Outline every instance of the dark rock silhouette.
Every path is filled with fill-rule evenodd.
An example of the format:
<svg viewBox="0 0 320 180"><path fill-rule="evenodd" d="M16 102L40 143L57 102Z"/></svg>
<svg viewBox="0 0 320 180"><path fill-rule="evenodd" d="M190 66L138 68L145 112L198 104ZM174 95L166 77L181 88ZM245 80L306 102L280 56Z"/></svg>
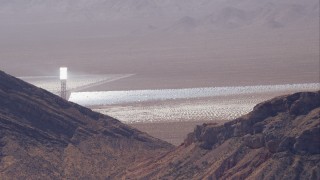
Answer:
<svg viewBox="0 0 320 180"><path fill-rule="evenodd" d="M173 148L173 146L130 127L113 118L97 113L73 103L68 102L46 91L15 78L0 71L0 179L98 179L115 178L125 172L126 168L130 167L133 163L159 155Z"/></svg>
<svg viewBox="0 0 320 180"><path fill-rule="evenodd" d="M320 91L316 92L304 92L275 98L255 106L252 112L246 115L222 125L210 124L205 124L196 127L194 131L188 135L184 143L175 150L162 157L147 161L142 163L128 171L127 177L142 178L187 179L320 179Z"/></svg>

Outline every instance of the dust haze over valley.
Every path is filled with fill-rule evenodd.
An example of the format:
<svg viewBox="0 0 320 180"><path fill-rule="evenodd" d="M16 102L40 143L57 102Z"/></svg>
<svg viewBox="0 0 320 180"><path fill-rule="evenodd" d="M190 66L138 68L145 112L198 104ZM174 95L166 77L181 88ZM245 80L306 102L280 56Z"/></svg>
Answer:
<svg viewBox="0 0 320 180"><path fill-rule="evenodd" d="M115 1L107 0L74 1L70 0L60 1L7 1L1 0L0 5L0 20L1 24L0 33L0 65L3 70L17 76L44 75L57 75L57 68L63 65L68 66L72 72L87 74L136 74L136 76L101 87L97 90L173 88L277 84L318 82L319 66L319 1L315 0L300 1L296 0L267 1L247 0L242 1L232 0L225 1L217 0L164 1L150 0L120 0Z"/></svg>
<svg viewBox="0 0 320 180"><path fill-rule="evenodd" d="M305 90L319 90L319 0L313 0L190 0L54 0L28 0L24 1L12 0L0 0L0 69L50 91L47 79L42 79L40 84L37 78L47 76L53 77L58 75L58 67L68 66L70 77L80 75L93 80L90 86L77 87L70 83L74 91L99 92L125 93L129 98L133 94L139 94L141 90L150 90L151 94L157 89L166 94L174 89L185 89L184 93L191 91L202 92L202 88L231 87L226 92L262 86L271 91L262 93L253 88L252 93L225 97L220 95L201 98L170 99L141 102L147 95L141 93L136 103L110 105L110 103L90 107L95 110L115 117L125 122L135 119L167 120L184 121L192 119L204 121L222 119L230 119L249 112L255 104L275 96ZM192 130L194 123L182 133L184 135L178 139L162 138L174 144L179 144L186 133ZM278 90L272 85L280 85L283 89ZM79 99L71 99L78 103ZM52 93L58 87L53 87ZM152 135L158 136L145 130Z"/></svg>

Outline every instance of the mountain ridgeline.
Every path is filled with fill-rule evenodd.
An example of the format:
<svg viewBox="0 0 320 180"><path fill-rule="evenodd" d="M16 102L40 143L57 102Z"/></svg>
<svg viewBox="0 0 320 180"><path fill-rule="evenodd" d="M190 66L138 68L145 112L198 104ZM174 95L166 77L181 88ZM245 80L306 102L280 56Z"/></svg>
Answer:
<svg viewBox="0 0 320 180"><path fill-rule="evenodd" d="M6 24L25 24L62 23L60 26L64 23L95 22L105 22L100 25L107 25L110 29L116 21L130 24L130 21L136 22L137 26L131 25L126 27L128 31L125 33L143 31L161 31L165 30L182 32L185 31L209 31L213 29L225 29L255 25L263 25L270 28L279 28L289 26L298 23L306 24L318 21L319 3L317 0L307 0L303 1L295 0L284 0L280 1L272 0L266 0L262 2L257 0L245 0L241 1L235 0L224 1L214 0L191 0L187 1L179 0L91 0L76 1L70 0L56 1L44 0L40 1L29 0L25 1L0 1L0 20Z"/></svg>
<svg viewBox="0 0 320 180"><path fill-rule="evenodd" d="M0 71L0 179L68 179L72 178L81 179L97 179L114 178L124 172L124 170L135 162L154 157L170 150L174 147L170 144L154 138L144 133L123 124L119 121L110 117L97 113L73 103L66 101L55 95L15 78Z"/></svg>
<svg viewBox="0 0 320 180"><path fill-rule="evenodd" d="M134 167L128 172L127 176L136 179L157 179L160 177L164 179L289 179L320 179L320 91L317 92L304 92L275 98L257 105L249 114L238 118L223 125L207 124L197 126L194 131L188 135L183 144L163 157L147 161Z"/></svg>

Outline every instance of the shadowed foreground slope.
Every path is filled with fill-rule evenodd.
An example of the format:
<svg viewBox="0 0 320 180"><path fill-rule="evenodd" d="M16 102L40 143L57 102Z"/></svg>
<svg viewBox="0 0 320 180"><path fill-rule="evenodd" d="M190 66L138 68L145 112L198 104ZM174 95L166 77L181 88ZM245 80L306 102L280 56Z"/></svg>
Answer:
<svg viewBox="0 0 320 180"><path fill-rule="evenodd" d="M113 178L119 175L133 163L145 159L156 156L173 148L173 146L123 124L117 120L107 116L97 113L73 103L68 102L44 90L38 88L6 74L0 70L0 179L54 179L69 178L98 179Z"/></svg>
<svg viewBox="0 0 320 180"><path fill-rule="evenodd" d="M212 124L204 124L195 128L194 132L190 133L183 144L173 151L161 157L141 163L127 171L127 177L138 179L142 178L151 179L246 179L320 179L320 91L317 92L312 92L298 93L286 96L278 97L257 105L252 112L246 115L220 126Z"/></svg>

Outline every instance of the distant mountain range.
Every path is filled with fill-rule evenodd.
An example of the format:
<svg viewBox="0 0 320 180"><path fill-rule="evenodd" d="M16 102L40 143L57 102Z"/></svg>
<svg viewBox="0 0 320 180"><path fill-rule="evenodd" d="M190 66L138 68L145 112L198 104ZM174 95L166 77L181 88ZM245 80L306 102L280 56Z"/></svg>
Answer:
<svg viewBox="0 0 320 180"><path fill-rule="evenodd" d="M303 1L295 0L280 0L282 1L270 0L261 1L257 0L228 0L224 1L220 0L191 0L187 1L181 0L83 0L79 1L69 0L56 0L58 1L46 0L38 1L34 0L16 1L2 0L0 3L0 22L12 24L19 23L27 24L30 23L44 23L89 22L104 22L107 24L115 21L124 23L128 21L144 24L143 28L153 27L161 30L188 31L199 31L210 30L218 28L232 28L253 25L262 25L274 28L284 27L293 24L310 22L315 23L319 16L319 1L315 0L307 0Z"/></svg>

